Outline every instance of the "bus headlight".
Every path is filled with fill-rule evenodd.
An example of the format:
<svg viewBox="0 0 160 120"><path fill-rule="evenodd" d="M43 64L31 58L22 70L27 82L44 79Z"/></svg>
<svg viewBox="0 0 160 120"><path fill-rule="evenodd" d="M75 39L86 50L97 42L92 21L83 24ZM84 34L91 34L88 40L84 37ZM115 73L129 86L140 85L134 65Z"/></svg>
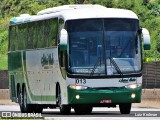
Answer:
<svg viewBox="0 0 160 120"><path fill-rule="evenodd" d="M131 95L131 99L132 97L134 99L136 96L135 92L134 94L133 92Z"/></svg>
<svg viewBox="0 0 160 120"><path fill-rule="evenodd" d="M141 84L129 84L131 85L126 85L125 88L130 89L135 89L141 86Z"/></svg>
<svg viewBox="0 0 160 120"><path fill-rule="evenodd" d="M69 88L79 90L87 89L87 87L86 86L74 85L69 85Z"/></svg>

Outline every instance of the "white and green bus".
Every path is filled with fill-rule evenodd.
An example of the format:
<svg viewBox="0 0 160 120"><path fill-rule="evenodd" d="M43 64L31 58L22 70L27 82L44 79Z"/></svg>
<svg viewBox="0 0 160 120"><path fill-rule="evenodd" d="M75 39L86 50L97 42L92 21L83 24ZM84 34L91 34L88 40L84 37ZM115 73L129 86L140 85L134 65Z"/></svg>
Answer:
<svg viewBox="0 0 160 120"><path fill-rule="evenodd" d="M141 103L142 77L143 62L142 59L142 47L146 50L150 49L150 36L148 30L140 27L139 21L137 16L133 11L120 9L108 8L98 5L65 5L63 6L55 7L40 11L37 15L24 14L19 17L12 18L10 21L9 30L9 42L8 63L10 94L12 101L18 102L20 106L21 112L42 112L43 108L55 108L59 107L61 114L69 114L72 107L76 114L87 114L91 113L93 107L115 107L118 105L122 114L129 114L131 109L131 103Z"/></svg>

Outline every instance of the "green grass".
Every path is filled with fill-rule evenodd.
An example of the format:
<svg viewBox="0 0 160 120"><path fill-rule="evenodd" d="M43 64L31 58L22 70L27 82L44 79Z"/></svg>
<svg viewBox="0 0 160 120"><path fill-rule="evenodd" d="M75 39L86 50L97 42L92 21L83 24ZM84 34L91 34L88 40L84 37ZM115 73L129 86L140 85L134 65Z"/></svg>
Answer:
<svg viewBox="0 0 160 120"><path fill-rule="evenodd" d="M6 55L0 54L0 70L8 70L8 56Z"/></svg>

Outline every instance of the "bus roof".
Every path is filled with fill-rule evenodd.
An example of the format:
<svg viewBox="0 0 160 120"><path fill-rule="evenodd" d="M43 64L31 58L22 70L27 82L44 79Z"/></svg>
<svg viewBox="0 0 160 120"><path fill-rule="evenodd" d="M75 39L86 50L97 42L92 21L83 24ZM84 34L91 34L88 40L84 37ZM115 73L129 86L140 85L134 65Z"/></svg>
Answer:
<svg viewBox="0 0 160 120"><path fill-rule="evenodd" d="M99 5L92 5L88 4L90 5L65 5L57 7L49 8L41 11L36 15L30 16L32 15L26 14L24 14L19 17L12 18L10 21L10 25L12 25L24 23L28 22L44 20L44 19L48 19L56 17L59 17L64 18L65 22L67 20L78 19L101 18L123 18L138 19L137 15L133 12L129 10L120 9L112 8L107 8L103 6Z"/></svg>
<svg viewBox="0 0 160 120"><path fill-rule="evenodd" d="M88 8L86 9L93 8L106 8L106 7L99 5L86 4L83 4L79 5L65 5L51 8L48 8L37 13L38 15L49 14L53 13L60 12L68 10L81 9Z"/></svg>
<svg viewBox="0 0 160 120"><path fill-rule="evenodd" d="M129 10L120 9L112 8L99 8L101 9L97 8L91 8L89 9L86 8L82 9L78 9L70 11L62 11L61 14L65 20L77 19L92 18L123 18L138 19L137 15L133 12Z"/></svg>

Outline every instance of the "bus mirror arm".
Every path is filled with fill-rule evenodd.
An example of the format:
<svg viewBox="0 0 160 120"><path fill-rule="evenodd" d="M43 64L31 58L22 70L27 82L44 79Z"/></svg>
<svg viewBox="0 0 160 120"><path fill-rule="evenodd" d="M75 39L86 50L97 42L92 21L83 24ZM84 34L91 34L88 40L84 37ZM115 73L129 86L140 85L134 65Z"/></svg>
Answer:
<svg viewBox="0 0 160 120"><path fill-rule="evenodd" d="M138 34L141 34L142 32L142 28L139 28L138 30Z"/></svg>
<svg viewBox="0 0 160 120"><path fill-rule="evenodd" d="M59 46L60 44L60 50L63 51L67 50L67 46L68 36L68 32L64 29L63 28L60 32L60 41Z"/></svg>

